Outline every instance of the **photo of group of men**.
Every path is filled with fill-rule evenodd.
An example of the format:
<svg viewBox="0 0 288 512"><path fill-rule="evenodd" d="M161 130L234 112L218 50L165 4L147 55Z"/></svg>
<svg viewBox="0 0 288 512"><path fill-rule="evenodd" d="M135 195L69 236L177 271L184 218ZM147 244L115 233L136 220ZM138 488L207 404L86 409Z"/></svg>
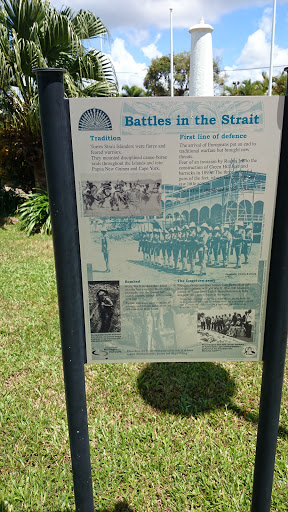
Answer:
<svg viewBox="0 0 288 512"><path fill-rule="evenodd" d="M143 260L147 265L171 269L175 272L181 271L187 273L196 273L196 264L200 271L200 275L206 275L206 267L225 267L233 265L234 268L239 269L242 264L248 264L253 242L253 229L251 224L237 223L231 228L229 224L217 225L213 228L205 222L197 226L194 221L189 224L182 227L177 226L162 230L160 227L146 231L141 233L139 244L138 252L142 252Z"/></svg>
<svg viewBox="0 0 288 512"><path fill-rule="evenodd" d="M219 337L212 336L216 333L232 338L236 338L243 341L252 341L253 336L254 318L254 312L250 309L245 311L238 311L222 313L218 312L204 312L198 313L198 333L204 335L204 341L210 340L209 336L212 335L211 341L219 341Z"/></svg>
<svg viewBox="0 0 288 512"><path fill-rule="evenodd" d="M94 216L105 217L122 216L161 215L161 180L157 179L151 179L147 178L127 181L121 179L100 181L90 180L82 181L81 185L82 189L82 195L84 216Z"/></svg>

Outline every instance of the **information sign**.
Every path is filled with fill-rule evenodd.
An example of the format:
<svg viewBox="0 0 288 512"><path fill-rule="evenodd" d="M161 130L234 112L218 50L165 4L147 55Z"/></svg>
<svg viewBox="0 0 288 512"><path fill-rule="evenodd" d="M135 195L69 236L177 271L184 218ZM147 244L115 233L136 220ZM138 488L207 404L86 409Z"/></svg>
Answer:
<svg viewBox="0 0 288 512"><path fill-rule="evenodd" d="M270 255L279 163L284 97L206 98L93 98L69 100L79 228L88 362L162 361L261 360L262 354Z"/></svg>

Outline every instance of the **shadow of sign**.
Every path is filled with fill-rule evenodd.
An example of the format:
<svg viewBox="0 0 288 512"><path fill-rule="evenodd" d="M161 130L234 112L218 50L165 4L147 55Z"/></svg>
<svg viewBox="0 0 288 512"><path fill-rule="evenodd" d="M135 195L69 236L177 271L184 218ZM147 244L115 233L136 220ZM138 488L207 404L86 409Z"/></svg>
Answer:
<svg viewBox="0 0 288 512"><path fill-rule="evenodd" d="M69 508L64 508L66 509L60 508L62 509L58 509L52 512L74 512L75 509Z"/></svg>
<svg viewBox="0 0 288 512"><path fill-rule="evenodd" d="M120 500L122 501L118 501L113 508L107 508L99 510L99 512L136 512L135 508L131 508L128 504L126 500Z"/></svg>
<svg viewBox="0 0 288 512"><path fill-rule="evenodd" d="M158 410L172 414L183 416L192 416L196 417L202 413L225 407L239 417L244 419L245 421L257 424L259 417L253 411L237 406L232 399L236 389L236 383L229 373L220 364L209 362L205 363L151 363L147 364L138 377L137 382L138 390L145 402ZM285 439L288 435L288 431L285 426L279 425L278 437Z"/></svg>
<svg viewBox="0 0 288 512"><path fill-rule="evenodd" d="M116 503L110 507L106 508L98 508L96 505L95 512L137 512L135 508L131 508L128 504L126 500L121 500ZM63 508L52 511L55 512L72 512L76 509L69 508L61 509ZM0 512L8 512L8 508L3 508L2 510L1 505L2 504L0 501Z"/></svg>
<svg viewBox="0 0 288 512"><path fill-rule="evenodd" d="M139 391L144 400L156 409L173 414L185 416L196 416L207 411L223 407L229 402L235 391L235 383L229 374L221 365L207 362L208 363L156 363L148 364L139 375L137 383Z"/></svg>
<svg viewBox="0 0 288 512"><path fill-rule="evenodd" d="M95 507L95 512L137 512L135 508L131 508L126 500L124 499L125 500L117 501L115 504L110 507L106 508L106 507L102 509L96 506ZM62 509L63 508L52 511L55 512L73 512L75 509L68 508ZM5 508L1 509L1 506L2 502L0 502L0 512L8 512L8 508Z"/></svg>

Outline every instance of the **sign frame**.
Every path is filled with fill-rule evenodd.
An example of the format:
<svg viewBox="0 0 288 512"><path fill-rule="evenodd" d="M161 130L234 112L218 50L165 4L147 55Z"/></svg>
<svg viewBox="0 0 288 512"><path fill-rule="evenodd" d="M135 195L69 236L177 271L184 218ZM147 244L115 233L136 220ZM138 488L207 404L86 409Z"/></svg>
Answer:
<svg viewBox="0 0 288 512"><path fill-rule="evenodd" d="M268 276L277 185L284 97L262 98L252 96L243 99L218 97L212 98L73 98L69 100L82 271L87 352L87 363L143 361L148 362L262 360Z"/></svg>

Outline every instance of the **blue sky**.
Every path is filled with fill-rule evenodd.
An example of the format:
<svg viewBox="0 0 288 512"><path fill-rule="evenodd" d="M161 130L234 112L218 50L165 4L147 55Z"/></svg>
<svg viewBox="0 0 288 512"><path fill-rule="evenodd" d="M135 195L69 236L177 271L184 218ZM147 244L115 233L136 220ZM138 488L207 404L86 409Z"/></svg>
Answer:
<svg viewBox="0 0 288 512"><path fill-rule="evenodd" d="M261 78L261 71L270 63L270 45L273 2L258 0L142 0L132 3L131 0L97 2L90 0L52 0L53 5L58 9L63 3L77 10L81 8L90 10L100 17L110 31L112 40L103 42L102 47L104 52L110 55L115 67L120 87L125 84L142 86L144 77L152 57L170 54L170 7L173 8L173 31L174 53L190 49L190 39L189 28L198 23L201 17L214 28L212 36L214 55L221 57L221 67L228 75L227 82L246 79L255 80ZM274 60L274 74L280 73L284 66L288 66L288 0L277 0ZM97 40L94 45L99 48L100 44Z"/></svg>

